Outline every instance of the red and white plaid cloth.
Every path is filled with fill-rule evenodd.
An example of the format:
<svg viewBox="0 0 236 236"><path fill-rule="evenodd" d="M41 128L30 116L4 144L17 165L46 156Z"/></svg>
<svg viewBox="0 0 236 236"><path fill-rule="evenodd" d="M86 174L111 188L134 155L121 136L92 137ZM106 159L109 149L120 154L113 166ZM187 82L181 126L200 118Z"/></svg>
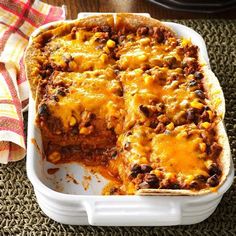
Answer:
<svg viewBox="0 0 236 236"><path fill-rule="evenodd" d="M23 62L23 55L25 48L27 45L30 34L39 26L53 21L65 19L65 12L63 8L49 5L36 0L0 0L0 163L7 163L10 161L16 161L22 159L25 155L26 149L22 114L22 110L27 106L28 100L28 84L24 73Z"/></svg>

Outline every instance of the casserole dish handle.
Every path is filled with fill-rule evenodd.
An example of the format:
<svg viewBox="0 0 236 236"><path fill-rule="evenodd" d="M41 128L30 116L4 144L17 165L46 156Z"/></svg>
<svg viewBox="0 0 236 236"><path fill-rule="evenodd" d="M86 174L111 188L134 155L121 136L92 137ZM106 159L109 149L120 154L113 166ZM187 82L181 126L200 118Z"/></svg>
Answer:
<svg viewBox="0 0 236 236"><path fill-rule="evenodd" d="M179 202L170 201L162 198L156 198L152 196L147 196L141 200L130 201L125 198L127 197L121 197L120 202L113 200L113 197L108 197L104 200L93 200L85 202L84 204L87 212L89 224L93 225L120 226L143 226L141 225L151 226L177 225L181 223L181 206Z"/></svg>

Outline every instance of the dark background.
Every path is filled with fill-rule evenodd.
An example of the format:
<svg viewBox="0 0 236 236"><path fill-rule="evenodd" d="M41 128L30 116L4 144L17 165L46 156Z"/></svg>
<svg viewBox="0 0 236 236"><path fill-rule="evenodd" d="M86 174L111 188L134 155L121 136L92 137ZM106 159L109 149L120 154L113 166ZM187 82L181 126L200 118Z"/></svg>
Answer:
<svg viewBox="0 0 236 236"><path fill-rule="evenodd" d="M139 12L146 13L150 13L152 17L159 19L163 18L168 19L194 19L201 18L208 19L217 18L232 19L236 19L236 8L228 10L228 11L210 14L196 13L189 12L175 11L161 7L157 5L146 0L43 0L43 1L53 5L59 5L57 6L66 5L67 7L67 19L73 19L77 18L78 12L132 12L134 13Z"/></svg>

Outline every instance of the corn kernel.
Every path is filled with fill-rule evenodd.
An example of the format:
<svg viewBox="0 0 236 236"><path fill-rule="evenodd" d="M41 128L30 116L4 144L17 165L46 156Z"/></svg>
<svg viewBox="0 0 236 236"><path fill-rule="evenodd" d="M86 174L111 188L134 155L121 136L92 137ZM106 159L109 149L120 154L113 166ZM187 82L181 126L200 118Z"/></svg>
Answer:
<svg viewBox="0 0 236 236"><path fill-rule="evenodd" d="M184 182L187 184L191 183L193 181L194 177L193 175L187 175Z"/></svg>
<svg viewBox="0 0 236 236"><path fill-rule="evenodd" d="M103 49L104 52L108 54L109 52L110 54L110 51L108 47L106 45Z"/></svg>
<svg viewBox="0 0 236 236"><path fill-rule="evenodd" d="M212 111L208 110L207 112L209 116L210 121L213 117L213 115Z"/></svg>
<svg viewBox="0 0 236 236"><path fill-rule="evenodd" d="M139 56L138 57L139 62L140 61L144 61L147 60L147 55L141 55Z"/></svg>
<svg viewBox="0 0 236 236"><path fill-rule="evenodd" d="M142 164L147 164L148 162L146 157L142 157L139 159L139 163Z"/></svg>
<svg viewBox="0 0 236 236"><path fill-rule="evenodd" d="M102 54L101 57L102 62L105 63L108 59L108 55L106 54Z"/></svg>
<svg viewBox="0 0 236 236"><path fill-rule="evenodd" d="M83 35L84 34L80 31L76 31L75 36L76 39L81 39Z"/></svg>
<svg viewBox="0 0 236 236"><path fill-rule="evenodd" d="M90 127L83 127L81 128L79 133L82 134L88 135L89 134L93 131L93 126L88 126Z"/></svg>
<svg viewBox="0 0 236 236"><path fill-rule="evenodd" d="M208 129L211 125L209 122L203 122L201 125L202 128Z"/></svg>
<svg viewBox="0 0 236 236"><path fill-rule="evenodd" d="M200 142L199 147L202 152L205 152L206 150L206 144L205 143L201 143Z"/></svg>
<svg viewBox="0 0 236 236"><path fill-rule="evenodd" d="M169 172L167 173L165 173L165 177L168 179L169 179L173 178L173 174Z"/></svg>
<svg viewBox="0 0 236 236"><path fill-rule="evenodd" d="M150 75L146 75L144 78L145 85L146 83L147 85L151 83L153 79L152 78Z"/></svg>
<svg viewBox="0 0 236 236"><path fill-rule="evenodd" d="M96 32L94 35L95 38L99 38L102 34L101 32Z"/></svg>
<svg viewBox="0 0 236 236"><path fill-rule="evenodd" d="M143 70L139 68L134 70L135 74L140 75L143 73Z"/></svg>
<svg viewBox="0 0 236 236"><path fill-rule="evenodd" d="M206 162L205 160L205 165L208 169L213 163L213 161L212 160L208 160Z"/></svg>
<svg viewBox="0 0 236 236"><path fill-rule="evenodd" d="M74 126L75 125L77 121L76 121L75 117L72 116L70 119L69 125L72 126Z"/></svg>
<svg viewBox="0 0 236 236"><path fill-rule="evenodd" d="M69 67L71 70L72 71L73 71L77 69L77 65L75 61L70 61L69 63Z"/></svg>
<svg viewBox="0 0 236 236"><path fill-rule="evenodd" d="M166 126L166 129L171 130L175 129L174 128L174 123L172 122L170 123Z"/></svg>
<svg viewBox="0 0 236 236"><path fill-rule="evenodd" d="M193 74L191 74L187 76L188 81L189 80L193 80L195 78Z"/></svg>
<svg viewBox="0 0 236 236"><path fill-rule="evenodd" d="M131 35L130 33L128 36L127 34L127 39L132 39L133 37L132 33Z"/></svg>
<svg viewBox="0 0 236 236"><path fill-rule="evenodd" d="M182 42L182 46L187 46L189 44L190 40L188 39L183 39Z"/></svg>
<svg viewBox="0 0 236 236"><path fill-rule="evenodd" d="M186 131L182 132L181 132L176 135L176 139L179 140L181 140L187 137L187 135L188 135Z"/></svg>
<svg viewBox="0 0 236 236"><path fill-rule="evenodd" d="M193 101L190 103L191 107L198 109L204 108L202 107L205 106L201 103L197 101Z"/></svg>
<svg viewBox="0 0 236 236"><path fill-rule="evenodd" d="M130 181L127 187L127 194L129 195L133 195L135 191L135 185L131 182Z"/></svg>
<svg viewBox="0 0 236 236"><path fill-rule="evenodd" d="M218 107L222 102L223 101L219 98L218 98L216 99L215 100L215 105Z"/></svg>
<svg viewBox="0 0 236 236"><path fill-rule="evenodd" d="M115 41L114 41L110 39L109 39L106 44L108 48L114 48L116 44Z"/></svg>
<svg viewBox="0 0 236 236"><path fill-rule="evenodd" d="M145 45L146 45L150 42L150 38L146 38L148 37L144 38L143 38L139 40L140 44Z"/></svg>
<svg viewBox="0 0 236 236"><path fill-rule="evenodd" d="M53 163L57 163L61 158L61 154L59 152L55 151L48 156L48 160Z"/></svg>

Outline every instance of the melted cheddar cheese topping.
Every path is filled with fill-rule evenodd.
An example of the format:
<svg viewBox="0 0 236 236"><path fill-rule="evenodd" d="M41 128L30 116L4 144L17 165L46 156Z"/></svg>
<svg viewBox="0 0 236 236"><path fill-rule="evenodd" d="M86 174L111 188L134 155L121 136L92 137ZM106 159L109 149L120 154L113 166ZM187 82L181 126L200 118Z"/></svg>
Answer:
<svg viewBox="0 0 236 236"><path fill-rule="evenodd" d="M113 71L109 69L105 71L89 71L82 74L75 72L59 72L54 74L52 79L53 81L52 87L48 86L48 95L52 96L58 96L59 101L51 100L47 103L50 111L53 117L60 118L62 122L64 130L68 130L71 125L71 119L74 118L78 124L82 120L81 113L84 111L90 112L95 115L98 120L106 122L107 128L114 128L117 133L121 132L123 111L123 99L119 96L119 92L121 89L119 81L113 79ZM58 87L52 88L59 83L63 83L67 88L66 96L62 96Z"/></svg>
<svg viewBox="0 0 236 236"><path fill-rule="evenodd" d="M67 162L77 160L88 166L95 166L97 171L104 176L110 176L112 181L104 190L103 194L134 194L141 189L185 189L196 191L217 186L221 175L221 169L219 163L219 158L222 148L218 143L215 127L217 123L217 113L213 110L203 83L204 76L198 58L198 48L188 40L178 38L172 34L167 34L161 29L142 27L135 32L125 33L106 27L102 29L71 28L71 33L45 41L41 48L37 67L41 67L39 72L41 79L38 89L38 108L37 123L42 131L45 151L49 161L54 163Z"/></svg>
<svg viewBox="0 0 236 236"><path fill-rule="evenodd" d="M104 33L100 32L94 33L83 30L79 30L72 39L70 34L63 37L55 39L47 44L47 50L51 51L49 58L50 62L62 68L68 67L72 71L77 72L81 72L89 70L104 69L110 64L114 64L115 61L109 56L103 48L101 48L101 44L95 40L100 38Z"/></svg>

